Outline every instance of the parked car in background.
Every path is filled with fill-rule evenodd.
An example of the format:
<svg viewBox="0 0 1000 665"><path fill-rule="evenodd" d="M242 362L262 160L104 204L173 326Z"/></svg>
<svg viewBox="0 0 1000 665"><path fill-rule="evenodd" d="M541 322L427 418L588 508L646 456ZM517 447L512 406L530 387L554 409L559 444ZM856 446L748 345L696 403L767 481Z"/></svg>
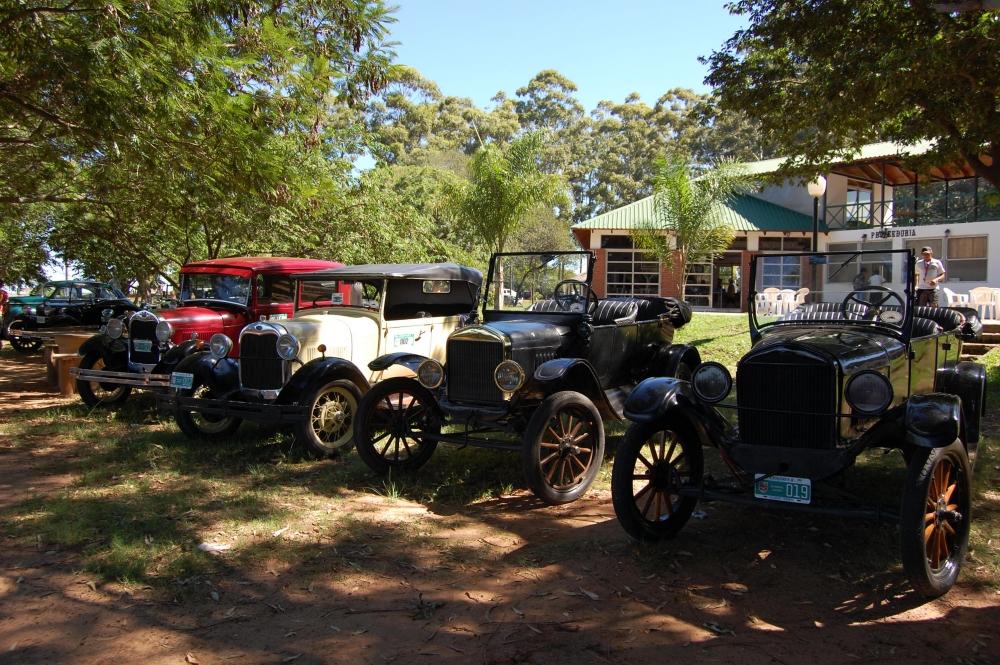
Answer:
<svg viewBox="0 0 1000 665"><path fill-rule="evenodd" d="M180 429L190 437L213 439L231 435L244 420L291 424L298 440L322 457L352 446L357 404L373 383L387 377L410 373L406 367L369 369L368 362L385 353L420 354L443 364L447 338L469 318L477 305L482 279L480 271L451 263L430 264L353 266L295 275L300 284L300 306L312 307L287 321L260 321L244 327L236 341L221 333L212 338L209 352L189 357L175 367L171 380L176 392L157 399L172 410Z"/></svg>
<svg viewBox="0 0 1000 665"><path fill-rule="evenodd" d="M40 348L53 329L69 327L81 327L97 329L111 318L135 311L140 309L120 291L106 283L82 280L49 281L33 289L29 296L15 296L11 298L9 321L6 327L6 334L13 348L23 353L32 353Z"/></svg>
<svg viewBox="0 0 1000 665"><path fill-rule="evenodd" d="M216 259L187 264L180 271L180 306L135 311L123 318L111 318L103 331L84 343L78 351L82 358L78 367L70 369L81 398L89 407L117 405L127 399L133 389L166 390L169 385L170 372L184 358L203 349L210 338L218 332L234 337L250 321L287 319L295 309L297 292L290 274L306 270L318 270L344 265L336 262L297 258L265 257Z"/></svg>
<svg viewBox="0 0 1000 665"><path fill-rule="evenodd" d="M594 257L593 252L501 253L491 258L486 304L482 322L457 330L447 340L447 363L416 348L397 350L368 364L372 371L382 372L401 365L417 376L387 379L373 387L361 402L355 424L355 440L360 456L373 469L383 474L393 469L414 470L426 463L440 442L521 452L524 474L532 491L547 503L560 504L575 500L587 491L602 464L605 443L604 420L622 420L621 408L636 383L650 376L687 376L701 360L695 347L672 343L675 330L690 321L691 309L681 301L653 296L598 298L590 286ZM520 311L504 310L506 297L500 285L514 277L532 281L549 296ZM574 277L586 273L586 282Z"/></svg>
<svg viewBox="0 0 1000 665"><path fill-rule="evenodd" d="M902 566L916 590L930 599L948 591L956 580L967 548L971 515L971 480L985 407L986 373L982 364L961 360L963 339L975 339L981 329L974 310L914 306L912 252L870 252L873 260L895 265L904 277L901 291L871 284L857 288L837 283L837 274L864 252L786 254L778 260L798 266L803 279L813 281L811 299L782 316L749 313L752 347L738 363L734 385L729 369L716 362L701 363L690 378L652 378L640 384L626 402L625 413L632 422L614 462L612 488L615 511L624 530L639 540L675 536L686 523L699 500L724 500L757 507L899 522ZM898 510L873 504L832 483L867 449L900 449L908 469ZM717 479L703 473L703 447L717 448L732 477ZM750 283L760 290L761 264L757 256L750 265Z"/></svg>

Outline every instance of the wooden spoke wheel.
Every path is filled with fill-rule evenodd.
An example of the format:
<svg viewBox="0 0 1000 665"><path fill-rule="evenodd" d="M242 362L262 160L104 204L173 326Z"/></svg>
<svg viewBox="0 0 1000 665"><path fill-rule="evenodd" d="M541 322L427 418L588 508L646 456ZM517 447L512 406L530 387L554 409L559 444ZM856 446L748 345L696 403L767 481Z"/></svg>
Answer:
<svg viewBox="0 0 1000 665"><path fill-rule="evenodd" d="M110 406L122 403L128 398L131 392L130 386L77 379L76 383L77 391L84 403L91 408L99 406ZM101 370L105 369L105 364L100 352L92 351L85 354L81 360L79 367L85 369Z"/></svg>
<svg viewBox="0 0 1000 665"><path fill-rule="evenodd" d="M971 469L965 449L959 440L949 446L941 448L917 448L911 460L900 515L901 553L904 569L915 589L927 598L933 598L943 595L954 585L968 546L971 502L970 491Z"/></svg>
<svg viewBox="0 0 1000 665"><path fill-rule="evenodd" d="M541 404L530 419L525 437L522 458L525 476L532 491L543 500L554 505L569 503L586 493L598 472L604 456L605 439L603 422L597 409L585 395L571 391L564 391L552 395Z"/></svg>
<svg viewBox="0 0 1000 665"><path fill-rule="evenodd" d="M230 416L223 416L187 410L179 406L174 413L176 422L183 433L191 438L214 441L221 440L230 436L238 429L242 422L241 418ZM179 396L209 399L214 399L215 395L209 386L203 383L196 377L191 389L182 390Z"/></svg>
<svg viewBox="0 0 1000 665"><path fill-rule="evenodd" d="M635 423L628 430L616 456L612 474L612 497L616 514L624 530L635 538L642 540L657 540L675 535L687 522L697 503L697 498L679 495L678 491L683 488L697 487L701 480L703 469L703 458L700 443L680 423L663 422L653 424Z"/></svg>
<svg viewBox="0 0 1000 665"><path fill-rule="evenodd" d="M19 335L24 326L23 321L18 320L9 325L7 337L9 342L14 349L23 354L29 354L37 351L42 347L43 341L33 339L29 341L25 341Z"/></svg>
<svg viewBox="0 0 1000 665"><path fill-rule="evenodd" d="M352 381L340 379L332 381L324 380L306 390L298 404L308 409L307 418L296 423L296 437L323 458L341 450L350 450L354 437L354 420L361 397L360 391Z"/></svg>
<svg viewBox="0 0 1000 665"><path fill-rule="evenodd" d="M433 396L415 380L410 378L393 378L380 382L366 394L359 405L355 423L354 438L359 454L368 466L377 472L385 474L393 469L416 470L428 461L437 446L437 440L426 437L440 433L441 423Z"/></svg>

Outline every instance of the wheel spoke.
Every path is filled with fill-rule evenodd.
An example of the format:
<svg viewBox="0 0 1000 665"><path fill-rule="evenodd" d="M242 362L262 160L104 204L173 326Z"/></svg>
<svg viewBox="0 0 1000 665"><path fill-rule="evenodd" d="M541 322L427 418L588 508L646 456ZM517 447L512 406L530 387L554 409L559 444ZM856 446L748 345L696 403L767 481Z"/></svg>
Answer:
<svg viewBox="0 0 1000 665"><path fill-rule="evenodd" d="M557 458L559 454L558 452L555 452L540 461L540 466L544 467L546 464L554 458Z"/></svg>
<svg viewBox="0 0 1000 665"><path fill-rule="evenodd" d="M643 463L648 469L652 470L654 465L648 461L646 459L640 452L637 455L637 459Z"/></svg>
<svg viewBox="0 0 1000 665"><path fill-rule="evenodd" d="M645 485L639 492L635 493L633 499L637 504L642 497L654 487L651 482Z"/></svg>
<svg viewBox="0 0 1000 665"><path fill-rule="evenodd" d="M673 434L670 446L666 454L663 458L664 460L669 462L673 462L673 455L677 442L678 438L676 434Z"/></svg>
<svg viewBox="0 0 1000 665"><path fill-rule="evenodd" d="M402 440L403 445L407 453L407 459L414 457L412 450L411 450L406 437L403 437Z"/></svg>
<svg viewBox="0 0 1000 665"><path fill-rule="evenodd" d="M558 449L560 445L552 443L542 442L540 445L540 447L548 449Z"/></svg>
<svg viewBox="0 0 1000 665"><path fill-rule="evenodd" d="M951 526L952 525L945 520L942 524L943 529L950 535L955 535L956 533L955 529Z"/></svg>
<svg viewBox="0 0 1000 665"><path fill-rule="evenodd" d="M932 523L926 526L924 533L925 543L928 546L930 542L933 535L936 530L936 524Z"/></svg>
<svg viewBox="0 0 1000 665"><path fill-rule="evenodd" d="M549 471L546 475L546 481L551 485L553 485L553 477L560 463L560 460L556 460L552 465L551 469Z"/></svg>
<svg viewBox="0 0 1000 665"><path fill-rule="evenodd" d="M387 451L394 441L394 437L391 437L387 442L380 452L380 456L385 457Z"/></svg>
<svg viewBox="0 0 1000 665"><path fill-rule="evenodd" d="M661 491L657 490L654 494L655 500L655 516L654 521L658 522L660 521L661 513L660 501L661 497Z"/></svg>
<svg viewBox="0 0 1000 665"><path fill-rule="evenodd" d="M575 437L577 433L584 424L582 418L571 430L567 435L571 437ZM570 421L572 424L572 415Z"/></svg>
<svg viewBox="0 0 1000 665"><path fill-rule="evenodd" d="M632 477L633 480L640 480L651 479L651 474L633 474Z"/></svg>
<svg viewBox="0 0 1000 665"><path fill-rule="evenodd" d="M651 439L647 444L649 446L651 455L650 455L654 463L659 463L660 459L657 453L656 442Z"/></svg>
<svg viewBox="0 0 1000 665"><path fill-rule="evenodd" d="M944 494L945 503L949 503L957 487L957 482L950 485L947 489Z"/></svg>
<svg viewBox="0 0 1000 665"><path fill-rule="evenodd" d="M664 490L664 500L666 504L668 517L672 517L673 515L672 495L668 492Z"/></svg>
<svg viewBox="0 0 1000 665"><path fill-rule="evenodd" d="M936 518L936 510L925 514L925 524L929 524L935 522Z"/></svg>

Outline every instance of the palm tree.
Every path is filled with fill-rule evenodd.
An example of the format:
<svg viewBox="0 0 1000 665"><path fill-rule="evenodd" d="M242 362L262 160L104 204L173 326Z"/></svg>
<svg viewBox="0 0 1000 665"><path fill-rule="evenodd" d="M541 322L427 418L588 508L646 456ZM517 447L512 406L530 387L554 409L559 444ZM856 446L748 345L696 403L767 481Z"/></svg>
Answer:
<svg viewBox="0 0 1000 665"><path fill-rule="evenodd" d="M686 289L686 276L692 264L708 261L728 248L734 238L734 230L722 215L722 206L733 197L749 190L754 181L742 165L727 161L718 163L715 167L696 177L686 161L679 154L657 159L654 181L654 217L637 225L632 234L636 245L655 253L668 269L673 269L676 256L682 268L682 298Z"/></svg>
<svg viewBox="0 0 1000 665"><path fill-rule="evenodd" d="M564 186L561 177L544 173L541 169L541 152L545 142L541 133L525 133L505 147L496 143L483 144L473 156L468 166L469 180L458 183L451 193L452 206L459 218L469 225L487 250L493 253L503 252L511 238L517 233L532 210L540 204L556 204L562 199ZM497 263L496 307L503 309L502 287L504 280L502 261Z"/></svg>

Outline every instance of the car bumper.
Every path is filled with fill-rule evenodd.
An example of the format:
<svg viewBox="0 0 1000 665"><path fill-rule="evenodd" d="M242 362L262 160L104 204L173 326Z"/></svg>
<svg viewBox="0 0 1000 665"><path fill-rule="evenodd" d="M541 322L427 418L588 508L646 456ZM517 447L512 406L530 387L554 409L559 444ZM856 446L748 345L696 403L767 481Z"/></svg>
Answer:
<svg viewBox="0 0 1000 665"><path fill-rule="evenodd" d="M460 404L449 401L446 396L441 396L438 403L439 408L452 420L464 422L487 421L497 421L505 418L510 414L512 402L507 401L495 406L486 405Z"/></svg>
<svg viewBox="0 0 1000 665"><path fill-rule="evenodd" d="M286 422L293 423L305 420L308 415L308 408L303 406L266 403L259 403L230 400L184 397L162 394L157 396L157 406L163 409L172 410L179 409L223 417L234 417L246 420L261 422Z"/></svg>
<svg viewBox="0 0 1000 665"><path fill-rule="evenodd" d="M73 366L70 370L70 377L80 380L105 384L124 385L141 388L156 389L169 387L170 374L160 374L129 372L118 372L101 370L83 369Z"/></svg>

